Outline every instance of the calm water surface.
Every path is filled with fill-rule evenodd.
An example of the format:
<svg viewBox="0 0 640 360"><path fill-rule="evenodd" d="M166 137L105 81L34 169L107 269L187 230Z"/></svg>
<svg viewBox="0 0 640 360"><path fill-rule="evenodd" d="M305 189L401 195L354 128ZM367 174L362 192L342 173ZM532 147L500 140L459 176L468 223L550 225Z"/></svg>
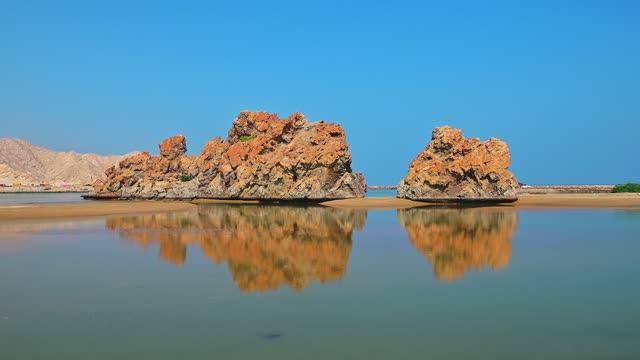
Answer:
<svg viewBox="0 0 640 360"><path fill-rule="evenodd" d="M85 201L81 198L82 193L0 193L0 206L12 205L27 204L50 203L64 203Z"/></svg>
<svg viewBox="0 0 640 360"><path fill-rule="evenodd" d="M372 211L305 207L216 205L200 207L197 211L56 222L0 222L0 359L351 359L640 359L640 211L589 210L516 210L509 208L423 209Z"/></svg>

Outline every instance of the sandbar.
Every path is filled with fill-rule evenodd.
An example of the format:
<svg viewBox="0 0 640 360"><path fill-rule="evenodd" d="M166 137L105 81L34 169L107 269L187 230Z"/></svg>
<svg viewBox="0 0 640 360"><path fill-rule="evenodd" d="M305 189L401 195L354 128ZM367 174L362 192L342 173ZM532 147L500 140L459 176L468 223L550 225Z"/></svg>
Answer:
<svg viewBox="0 0 640 360"><path fill-rule="evenodd" d="M640 209L640 194L633 194L629 193L621 194L606 193L590 194L562 194L551 193L547 194L521 194L516 202L507 204L496 204L502 206L510 206L518 208L602 208L625 209ZM416 207L433 206L451 206L456 204L448 203L433 203L414 201L389 197L379 197L377 198L363 198L335 200L323 202L322 205L333 207L346 208L371 209L400 209ZM472 204L464 204L467 206L475 206ZM475 204L476 205L491 205L489 204Z"/></svg>
<svg viewBox="0 0 640 360"><path fill-rule="evenodd" d="M579 194L520 194L518 200L514 205L521 208L595 208L640 209L640 194L636 193L603 193L587 194L581 193Z"/></svg>
<svg viewBox="0 0 640 360"><path fill-rule="evenodd" d="M178 211L196 209L197 205L188 202L168 201L86 201L88 202L61 204L48 204L14 205L0 206L0 220L39 219L62 218L87 217L157 212Z"/></svg>
<svg viewBox="0 0 640 360"><path fill-rule="evenodd" d="M26 204L0 206L0 220L38 219L87 217L174 211L195 210L199 204L258 204L258 201L228 200L210 200L181 201L88 201L79 203L57 204ZM521 194L515 203L499 205L518 208L594 208L635 209L640 210L640 194L626 194L601 193L597 194ZM371 210L398 209L431 206L451 206L456 204L430 203L390 197L371 197L325 201L319 205L338 208L367 209Z"/></svg>

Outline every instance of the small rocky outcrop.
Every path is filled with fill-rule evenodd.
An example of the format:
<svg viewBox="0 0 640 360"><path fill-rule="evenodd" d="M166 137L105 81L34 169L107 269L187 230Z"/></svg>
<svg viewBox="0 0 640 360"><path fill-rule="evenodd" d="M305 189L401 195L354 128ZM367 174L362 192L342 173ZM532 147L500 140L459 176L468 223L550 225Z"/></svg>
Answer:
<svg viewBox="0 0 640 360"><path fill-rule="evenodd" d="M434 128L431 140L427 146L411 163L406 177L402 179L398 187L398 197L416 200L461 202L470 201L509 202L517 200L516 190L518 186L516 179L508 169L510 162L510 153L506 143L498 139L493 138L484 142L476 138L465 138L460 130L447 126Z"/></svg>
<svg viewBox="0 0 640 360"><path fill-rule="evenodd" d="M366 184L362 174L352 172L350 154L344 130L341 126L320 121L309 123L303 114L295 113L282 120L274 114L244 111L235 119L226 139L216 138L207 143L199 156L186 156L186 139L179 135L164 140L160 145L160 156L152 156L146 152L129 157L106 171L107 179L94 185L94 192L88 198L157 199L181 199L204 198L232 199L295 200L315 200L362 197L366 191Z"/></svg>

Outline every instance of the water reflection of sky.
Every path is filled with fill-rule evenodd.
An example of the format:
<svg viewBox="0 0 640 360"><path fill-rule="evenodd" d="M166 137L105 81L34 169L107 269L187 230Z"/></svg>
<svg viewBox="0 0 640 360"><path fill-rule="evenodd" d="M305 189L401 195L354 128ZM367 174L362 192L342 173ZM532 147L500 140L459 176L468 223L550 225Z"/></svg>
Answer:
<svg viewBox="0 0 640 360"><path fill-rule="evenodd" d="M615 353L620 358L635 358L640 352L636 340L640 334L640 284L634 280L640 273L639 221L627 212L600 210L433 209L362 211L313 207L215 206L188 212L125 216L66 222L5 222L0 225L0 346L10 358L46 358L53 353L64 359L127 358L126 354L144 354L159 360L180 357L250 358L323 359L349 354L355 358L386 359L402 353L407 358L467 358L470 350L479 359L606 358ZM10 243L28 244L9 251L1 251Z"/></svg>
<svg viewBox="0 0 640 360"><path fill-rule="evenodd" d="M83 200L80 193L0 193L0 206L24 204L51 203L60 203L79 202Z"/></svg>

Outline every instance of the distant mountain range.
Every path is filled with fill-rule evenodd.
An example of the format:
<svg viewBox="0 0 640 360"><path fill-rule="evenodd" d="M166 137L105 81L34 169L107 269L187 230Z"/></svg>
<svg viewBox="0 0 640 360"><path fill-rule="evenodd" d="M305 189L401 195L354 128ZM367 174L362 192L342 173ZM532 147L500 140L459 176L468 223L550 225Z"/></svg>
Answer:
<svg viewBox="0 0 640 360"><path fill-rule="evenodd" d="M23 185L46 184L52 185L61 184L72 184L76 185L93 183L96 179L103 179L105 170L112 165L117 163L129 155L120 155L102 156L94 154L82 154L75 152L62 152L54 151L33 145L25 140L8 138L0 138L0 184L9 185L19 184Z"/></svg>

